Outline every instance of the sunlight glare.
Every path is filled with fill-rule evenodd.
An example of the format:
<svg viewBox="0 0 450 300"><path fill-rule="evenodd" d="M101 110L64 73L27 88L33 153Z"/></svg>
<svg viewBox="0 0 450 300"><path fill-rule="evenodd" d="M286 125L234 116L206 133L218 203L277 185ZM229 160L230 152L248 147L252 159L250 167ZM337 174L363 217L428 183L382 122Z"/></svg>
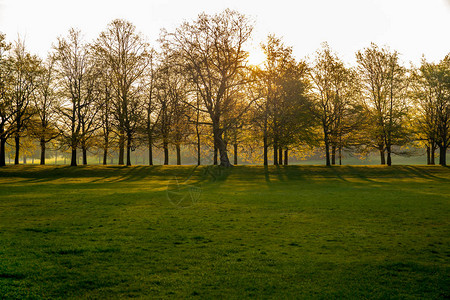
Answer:
<svg viewBox="0 0 450 300"><path fill-rule="evenodd" d="M263 51L259 45L255 45L257 46L253 46L249 49L248 50L249 54L248 59L248 63L249 65L258 66L262 66L265 60L265 55Z"/></svg>

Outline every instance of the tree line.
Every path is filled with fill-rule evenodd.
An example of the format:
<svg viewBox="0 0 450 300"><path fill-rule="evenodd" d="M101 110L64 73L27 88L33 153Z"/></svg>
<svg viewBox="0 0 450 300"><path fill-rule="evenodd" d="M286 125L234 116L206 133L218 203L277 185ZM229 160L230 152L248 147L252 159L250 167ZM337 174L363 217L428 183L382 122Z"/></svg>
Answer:
<svg viewBox="0 0 450 300"><path fill-rule="evenodd" d="M155 51L130 21L114 19L96 39L87 43L80 31L71 28L65 36L58 37L46 59L29 53L20 38L10 44L0 32L0 167L5 165L6 145L12 145L15 150L14 163L18 165L24 138L35 140L40 144L41 164L45 164L47 146L50 142L71 151L71 166L77 166L77 151L81 151L83 164L87 164L88 152L93 148L103 151L103 165L114 150L118 155L120 165L131 165L131 153L137 146L148 150L148 164L153 165L154 148L163 149L165 164L169 164L169 149L176 149L177 164L181 164L181 146L191 145L200 165L202 149L212 149L214 164L225 166L237 165L238 149L249 149L261 157L264 164L288 164L289 153L304 146L324 149L326 165L341 163L343 151L358 153L378 152L381 164L392 165L392 154L402 154L410 146L426 148L427 164L434 164L438 149L439 164L446 165L446 154L450 141L450 53L437 63L432 63L423 58L420 66L407 68L401 63L398 51L373 44L357 52L355 68L347 66L325 42L312 58L297 61L294 57L292 49L276 36L270 34L261 46L266 60L259 66L249 65L246 47L252 35L253 23L249 18L235 11L227 10L215 15L200 14L196 20L184 22L171 33L163 29ZM234 158L233 164L228 156L232 151Z"/></svg>

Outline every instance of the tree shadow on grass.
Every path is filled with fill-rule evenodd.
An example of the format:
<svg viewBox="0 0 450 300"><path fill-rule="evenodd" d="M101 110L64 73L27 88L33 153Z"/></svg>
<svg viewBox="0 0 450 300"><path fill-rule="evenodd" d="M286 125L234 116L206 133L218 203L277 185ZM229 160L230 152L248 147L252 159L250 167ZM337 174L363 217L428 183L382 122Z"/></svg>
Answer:
<svg viewBox="0 0 450 300"><path fill-rule="evenodd" d="M425 166L421 167L417 166L351 166L309 166L292 165L288 166L264 166L264 178L266 183L293 181L330 181L335 180L343 182L351 182L351 179L358 179L368 183L372 183L381 184L392 179L409 179L418 178L446 182L450 182L450 174L448 167L438 167L430 168Z"/></svg>
<svg viewBox="0 0 450 300"><path fill-rule="evenodd" d="M423 168L415 166L402 166L402 168L407 170L418 177L425 179L437 180L439 181L450 182L450 178L440 177L435 175L431 173L429 168ZM447 173L450 169L447 167L437 166L436 171L440 173L447 171Z"/></svg>

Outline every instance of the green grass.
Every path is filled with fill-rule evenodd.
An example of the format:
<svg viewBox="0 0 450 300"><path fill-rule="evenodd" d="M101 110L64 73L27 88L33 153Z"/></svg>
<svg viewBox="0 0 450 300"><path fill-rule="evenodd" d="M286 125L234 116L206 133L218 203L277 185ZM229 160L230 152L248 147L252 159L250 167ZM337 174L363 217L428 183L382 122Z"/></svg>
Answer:
<svg viewBox="0 0 450 300"><path fill-rule="evenodd" d="M318 166L261 167L249 166L224 169L209 167L118 167L9 166L0 169L0 298L118 298L129 297L152 298L320 298L437 299L450 297L450 228L449 223L450 169L441 167L411 166L375 167L347 166L330 168Z"/></svg>

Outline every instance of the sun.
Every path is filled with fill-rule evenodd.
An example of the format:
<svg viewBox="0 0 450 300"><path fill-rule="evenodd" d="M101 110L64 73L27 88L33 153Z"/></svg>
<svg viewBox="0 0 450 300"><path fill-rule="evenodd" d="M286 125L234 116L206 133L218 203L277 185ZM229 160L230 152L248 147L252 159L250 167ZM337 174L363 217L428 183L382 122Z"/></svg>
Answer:
<svg viewBox="0 0 450 300"><path fill-rule="evenodd" d="M260 46L258 45L252 45L252 47L249 47L248 51L249 55L247 60L249 65L258 66L262 66L266 58L264 53Z"/></svg>

